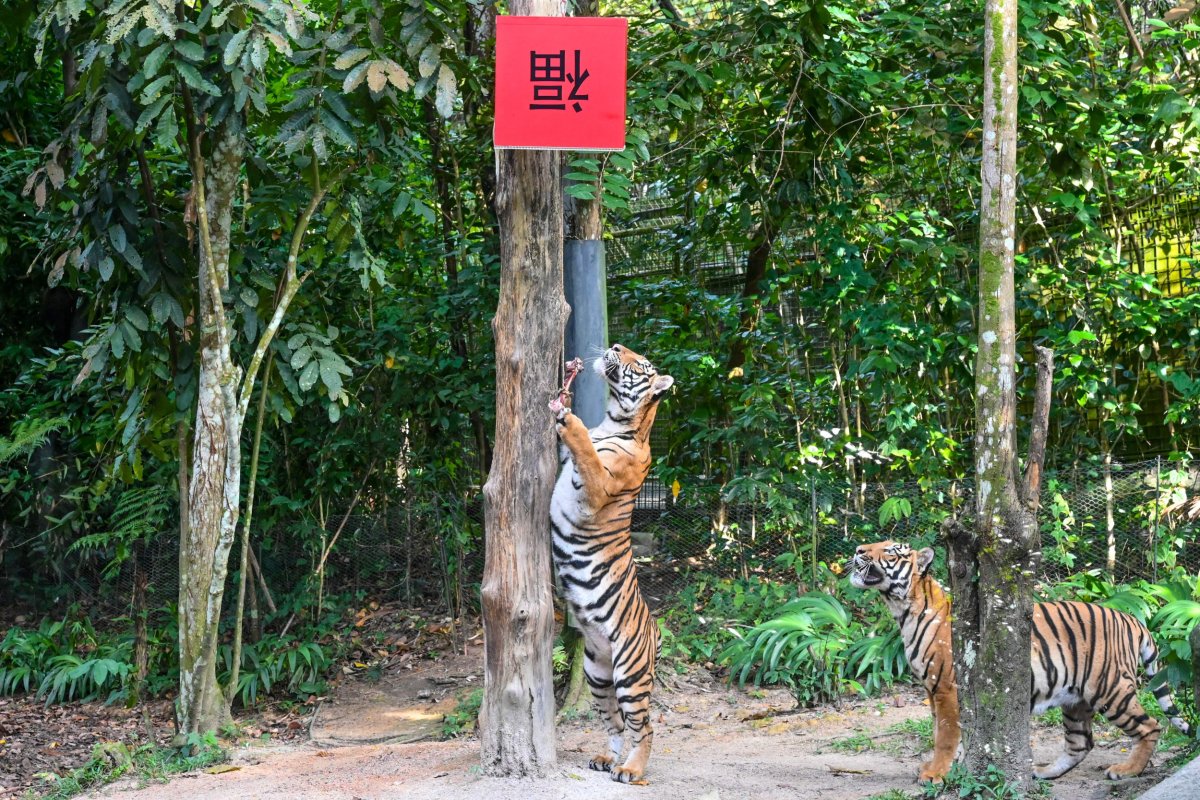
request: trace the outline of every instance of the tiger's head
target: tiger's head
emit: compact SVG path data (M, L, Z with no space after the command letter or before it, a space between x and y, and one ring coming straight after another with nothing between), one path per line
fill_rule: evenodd
M934 551L928 547L915 552L908 544L889 541L858 546L852 559L850 581L856 588L877 590L888 596L900 598L909 596L914 582L913 575L922 576L927 574L934 560Z
M610 388L610 402L618 405L622 416L629 419L637 415L637 411L654 407L674 383L674 379L666 375L660 375L651 362L642 356L619 344L613 344L594 364L594 370L604 377Z

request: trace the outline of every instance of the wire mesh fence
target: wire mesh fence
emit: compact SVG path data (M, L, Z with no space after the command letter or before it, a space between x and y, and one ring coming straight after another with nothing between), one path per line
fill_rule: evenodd
M759 491L753 499L731 497L721 487L703 482L674 488L652 478L643 489L632 516L632 543L643 591L651 602L659 606L699 574L730 578L758 576L814 584L823 565L844 564L858 544L886 538L936 547L941 521L954 514L970 517L971 481L848 482L823 474ZM1079 571L1096 570L1117 583L1157 579L1177 566L1200 571L1200 524L1182 511L1186 501L1200 492L1200 470L1185 463L1157 459L1131 464L1082 464L1046 476L1040 513L1043 579L1053 581ZM353 547L342 556L343 582L359 585L372 575L390 575L385 588L400 599L442 602L456 612L475 605L483 569L483 503L440 499L403 504L385 516L358 516ZM397 555L382 565L374 558L387 546Z
M632 518L632 542L643 593L651 604L660 607L698 575L728 578L770 578L813 586L824 568L845 563L857 544L884 539L937 546L941 521L953 514L970 519L972 488L969 481L848 482L824 473L759 491L751 498L740 498L707 483L673 487L651 479L642 490ZM484 560L482 499L477 496L437 497L409 495L382 507L335 516L312 536L266 534L255 546L249 576L251 602L271 609L283 597L360 591L383 601L443 610L456 616L477 609ZM1129 464L1086 464L1046 475L1040 513L1043 579L1050 582L1090 569L1117 583L1160 579L1176 567L1200 571L1200 522L1186 514L1187 501L1200 495L1200 467L1159 459ZM142 580L149 608L168 612L177 592L178 566L177 542L163 535L122 566L119 573L103 576L99 568L83 568L72 578L83 602L128 614ZM231 591L240 569L236 555L230 571ZM323 569L318 568L325 549L330 552ZM313 542L309 547L297 547L300 539Z

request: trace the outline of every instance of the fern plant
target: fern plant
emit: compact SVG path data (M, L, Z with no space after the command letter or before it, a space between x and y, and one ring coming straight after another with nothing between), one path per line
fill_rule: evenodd
M11 437L0 437L0 466L21 457L29 455L46 442L51 434L66 427L68 421L63 417L54 417L47 419L27 419L14 423Z
M905 673L904 652L897 633L874 637L874 629L859 623L837 598L823 593L811 593L792 600L780 608L775 617L752 628L724 651L719 658L730 666L730 678L742 686L752 678L755 685L776 684L787 686L800 704L810 705L834 699L847 691L870 693L881 689Z
M164 530L173 498L165 485L152 485L130 488L120 494L110 518L109 530L86 534L72 543L68 551L95 554L107 553L109 558L103 572L105 579L111 579L120 567L130 556L136 543L145 541Z

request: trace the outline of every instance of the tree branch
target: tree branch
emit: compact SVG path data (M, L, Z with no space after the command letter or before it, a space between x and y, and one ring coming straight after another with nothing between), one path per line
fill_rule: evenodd
M373 459L367 470L362 483L356 492L353 498L332 538L324 549L315 572L319 575L323 573L328 557L346 525L350 516L358 503L364 490L373 474L377 459Z
M298 255L306 232L313 216L330 189L338 185L356 165L351 164L346 167L324 186L315 189L309 203L298 219L292 237L285 269L286 283L270 320L259 339L243 378L238 405L239 413L244 416L248 408L259 368L270 345L282 324L283 319L292 300L307 276L299 278L297 274Z
M226 702L231 705L236 697L239 682L242 651L243 647L243 622L248 574L251 568L249 562L251 528L255 506L257 479L261 448L261 437L265 414L266 399L269 388L269 374L272 362L269 357L267 367L267 377L260 392L256 423L254 433L248 483L245 515L242 521L242 533L237 603L235 613L235 627L231 665L231 676L225 690Z
M1054 352L1048 348L1036 346L1037 362L1037 374L1033 415L1031 421L1031 434L1022 489L1022 499L1025 506L1032 512L1036 513L1039 503L1044 460L1047 440L1053 370Z
M1114 3L1127 34L1127 38L1137 54L1137 63L1141 64L1145 59L1144 51L1138 35L1132 23L1124 4L1123 0L1114 0Z

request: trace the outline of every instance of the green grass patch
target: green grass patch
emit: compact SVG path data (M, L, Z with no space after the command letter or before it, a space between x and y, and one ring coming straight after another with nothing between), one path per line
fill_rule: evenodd
M442 739L450 739L471 734L474 730L482 702L483 688L477 688L458 695L458 702L454 710L444 716L442 728Z
M906 734L913 738L913 746L920 752L932 750L934 746L933 719L931 715L920 719L909 719L894 725L887 730L892 733Z
M164 748L149 744L132 749L121 743L110 742L95 745L88 763L64 776L42 775L44 786L26 793L27 800L38 797L48 800L64 800L128 776L137 776L143 784L153 782L165 782L173 776L221 763L226 759L226 753L219 745L215 736L211 734L202 737L193 736L193 741L184 749Z
M832 741L828 744L829 749L840 752L855 753L859 753L874 749L875 745L871 737L861 730L849 736L839 738Z

